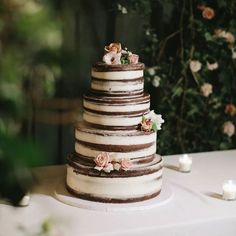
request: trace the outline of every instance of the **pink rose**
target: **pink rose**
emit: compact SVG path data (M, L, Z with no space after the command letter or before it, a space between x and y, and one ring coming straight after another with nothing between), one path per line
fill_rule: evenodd
M105 46L104 50L107 52L120 53L122 51L121 44L119 43L111 43L110 45L106 46Z
M153 123L151 119L144 119L141 123L141 130L146 131L151 131Z
M137 64L139 60L139 56L136 54L130 54L128 57L128 59L131 65L132 64Z
M233 123L230 121L228 121L224 123L223 126L223 133L227 135L228 137L232 137L230 136L234 135L235 131L235 127Z
M110 160L109 154L105 152L101 152L100 154L96 156L95 160L94 160L96 164L96 166L101 167L105 167L109 164Z
M214 18L215 14L214 10L212 8L208 7L204 7L202 11L202 14L203 18L210 20L213 18Z
M126 170L130 169L131 165L131 163L129 159L122 159L120 163L121 167L121 169Z

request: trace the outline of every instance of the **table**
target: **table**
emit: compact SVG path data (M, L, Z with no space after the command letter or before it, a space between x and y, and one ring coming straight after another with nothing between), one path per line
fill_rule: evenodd
M165 165L163 181L169 184L174 194L172 198L168 203L149 210L124 212L102 212L82 209L66 205L56 200L52 190L58 180L65 175L65 166L52 166L37 168L35 174L38 180L38 185L33 192L31 202L28 207L20 208L14 208L5 204L0 204L0 235L4 236L27 235L19 232L18 226L24 227L32 232L37 232L42 222L48 217L55 219L54 231L59 231L59 234L55 233L53 236L61 236L74 235L78 236L91 235L110 235L114 236L121 235L129 236L154 235L168 236L172 235L177 236L184 236L188 235L195 236L208 236L212 235L217 236L236 236L236 201L225 201L221 200L222 183L228 179L236 179L236 150L221 151L190 154L193 159L193 167L191 173L181 173L176 169L179 155L164 156Z

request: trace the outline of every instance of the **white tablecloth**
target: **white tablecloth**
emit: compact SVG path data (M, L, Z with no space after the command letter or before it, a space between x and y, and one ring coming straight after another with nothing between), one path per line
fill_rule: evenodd
M212 235L217 236L236 236L236 201L225 201L221 200L222 186L223 182L228 179L236 179L236 150L231 151L209 152L204 153L192 154L193 160L193 167L191 173L181 173L176 169L179 155L169 156L164 157L165 164L164 177L164 182L170 186L174 195L170 201L153 209L139 211L117 212L104 212L82 209L66 205L56 200L53 194L53 190L57 181L65 175L65 166L54 166L38 168L35 171L39 184L32 195L31 203L28 207L20 208L14 208L5 204L0 204L0 235L4 236L25 235L25 232L21 234L18 226L23 227L31 232L38 232L41 223L49 216L55 220L55 229L61 232L60 236L74 235L78 236L89 235L112 235L139 236L143 235L180 236L208 236Z

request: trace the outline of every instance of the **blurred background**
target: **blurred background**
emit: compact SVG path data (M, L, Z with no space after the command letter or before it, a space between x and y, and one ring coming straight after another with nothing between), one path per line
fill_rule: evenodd
M236 25L236 4L234 0L199 1L195 0L139 0L119 1L99 0L95 1L79 0L2 0L0 4L0 165L1 175L6 177L0 180L1 186L7 186L5 181L9 181L9 185L20 178L28 177L22 173L6 178L13 169L18 170L19 167L44 165L65 163L67 154L74 150L73 125L82 116L82 95L89 89L91 64L102 59L104 46L112 42L121 42L122 46L137 54L146 65L145 74L145 88L151 95L151 108L164 116L165 124L158 135L158 152L163 155L191 152L231 149L236 147L235 127L236 121L236 51L235 47ZM10 186L3 191L3 196L12 192ZM28 186L21 186L23 190Z

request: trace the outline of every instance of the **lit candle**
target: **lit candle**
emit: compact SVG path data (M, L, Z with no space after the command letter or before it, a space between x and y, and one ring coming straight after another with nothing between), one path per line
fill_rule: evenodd
M189 172L191 171L192 159L188 154L186 154L182 155L179 159L179 170L182 172Z
M226 200L235 200L236 198L236 185L234 181L233 180L230 180L226 181L223 185L223 199Z

